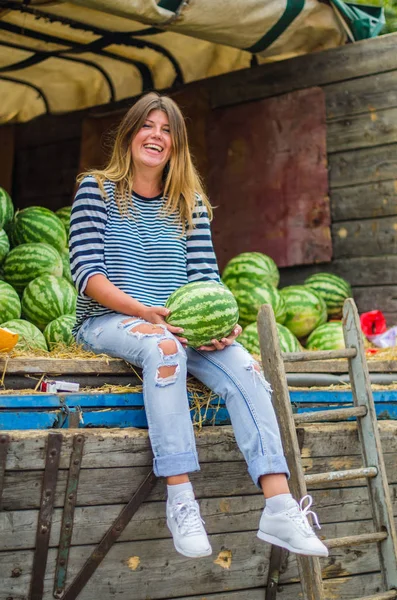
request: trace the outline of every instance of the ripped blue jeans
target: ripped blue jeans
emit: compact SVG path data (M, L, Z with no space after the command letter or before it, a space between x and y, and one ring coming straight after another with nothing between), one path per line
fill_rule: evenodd
M148 323L141 319L115 313L102 316L89 318L84 322L77 335L77 342L95 353L102 353L121 358L143 370L143 393L150 440L154 456L154 471L157 476L172 476L199 470L199 466L187 395L186 378L188 372L225 400L237 443L247 463L249 472L256 486L261 475L273 473L289 473L284 455L277 423L270 396L271 390L258 365L247 351L237 342L221 351L206 352L184 347L165 327Z

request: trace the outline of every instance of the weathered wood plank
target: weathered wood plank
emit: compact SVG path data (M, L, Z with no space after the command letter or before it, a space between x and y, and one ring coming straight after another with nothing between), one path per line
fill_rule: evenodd
M105 359L101 358L85 359L67 359L47 358L46 357L33 359L21 358L14 358L8 361L4 358L0 358L0 371L5 369L8 374L40 374L44 373L49 374L98 374L108 374L117 373L134 374L134 368L123 360L110 358Z
M343 47L298 57L287 61L276 62L228 74L209 81L211 96L211 103L213 107L218 107L256 99L274 96L290 91L315 86L319 86L379 73L380 69L384 72L397 70L397 59L395 55L396 33L371 40L367 40Z
M126 503L144 478L148 471L147 467L138 467L120 468L114 467L110 469L81 470L77 500L77 506L92 506L102 504L113 504ZM245 463L241 462L225 463L204 463L199 474L192 473L191 477L197 497L217 497L243 495L255 495L259 493L248 475ZM35 509L39 506L42 471L25 471L13 472L6 472L3 496L3 506L5 511L31 509ZM334 483L323 484L312 487L317 497L324 493L328 499L332 495L337 497L352 494L355 499L361 490L363 490L363 502L368 503L367 487L362 487L366 483L357 481L348 483L349 487ZM59 474L55 497L55 507L63 507L67 473L63 469ZM155 488L149 497L149 501L159 501L165 499L165 485L162 479L157 482ZM389 464L388 472L394 480L393 471ZM393 483L391 489L397 488L397 484ZM368 514L362 518L370 518ZM339 514L335 519L341 519Z
M397 215L397 180L391 180L336 189L332 190L331 203L332 222L347 221L353 219L360 219L382 217Z
M268 567L269 546L256 538L255 531L211 535L211 541L214 551L212 556L193 563L175 552L170 539L151 541L121 542L114 545L100 568L80 594L79 599L90 600L100 597L105 586L110 597L114 594L121 598L132 597L137 600L175 597L176 585L179 594L205 593L253 587L264 586ZM378 567L377 555L367 546L362 546L359 551L333 550L329 559L321 560L323 578L329 578L376 571ZM0 593L11 594L24 594L29 574L31 551L11 552L2 553L0 565ZM93 546L76 546L71 549L68 578L69 583L92 550ZM295 556L289 556L287 571L280 576L280 584L297 581L298 575ZM44 600L51 598L51 580L53 576L54 557L55 551L51 549L49 556ZM19 578L11 575L16 569L20 570Z
M336 259L359 257L365 253L366 256L376 256L380 254L390 255L397 254L397 215L393 217L385 217L373 219L366 219L340 222L332 226L332 234L334 255ZM397 283L397 274L396 272L395 283Z
M201 516L205 519L207 531L211 534L244 531L256 531L264 504L263 497L259 494L254 496L241 496L217 498L201 498L200 503ZM115 503L115 505L78 507L75 512L72 545L97 544L121 511L124 505ZM33 549L35 545L35 532L37 524L38 510L21 510L0 513L0 551ZM131 520L121 535L119 541L130 541L168 538L170 534L166 523L164 502L145 502L139 509L137 516ZM342 514L337 522L333 520L338 516L333 508L316 504L315 508L322 526L321 537L330 538L339 537L346 534L367 533L373 531L373 521L369 519L347 522L347 513ZM55 509L52 520L50 547L58 546L62 514L62 509ZM350 509L349 514L356 516L360 510L361 504L359 495L356 511ZM340 504L338 508L340 514Z
M13 168L14 164L15 138L15 125L4 125L0 127L0 186L4 188L9 194L12 194Z
M342 221L332 226L332 234L334 254L336 259L359 257L365 253L365 256L377 256L380 254L397 254L397 215L393 217L384 217L377 219L365 219L353 221ZM397 283L397 272L395 278L395 283Z
M147 430L128 428L125 429L94 430L82 432L85 437L85 443L81 469L86 470L98 468L151 466L152 459ZM316 457L340 457L360 455L356 425L352 422L336 423L303 424L298 427L304 434L303 457L312 459ZM10 431L10 444L7 456L7 470L44 470L45 448L48 431ZM196 443L201 464L209 462L223 462L227 456L228 462L242 460L241 454L236 444L231 426L219 426L217 427L207 427L196 433ZM379 421L379 426L384 454L397 454L397 421ZM69 466L74 430L63 430L64 439L59 467L66 470ZM324 372L330 371L327 363L322 366ZM345 361L333 361L342 363Z
M77 111L64 115L44 115L25 123L16 125L16 151L28 148L35 148L39 145L45 145L71 139L79 139L81 135L82 120L83 116L86 111Z
M302 284L306 278L315 273L322 272L329 272L340 276L348 280L352 286L361 286L392 285L396 283L397 263L397 256L393 255L381 255L383 256L361 257L357 257L333 260L332 263L288 268L284 268L280 270L280 288L289 285L298 284Z
M17 208L21 208L30 205L32 198L36 198L41 194L42 200L41 204L45 205L46 199L51 199L54 210L60 207L55 205L58 197L69 196L71 203L75 184L75 179L77 174L80 139L69 139L46 145L37 146L33 153L30 148L26 148L16 153L15 162L14 188L13 194ZM28 180L29 185L25 184ZM42 185L45 180L45 186Z
M307 373L347 373L348 371L347 361L343 360L338 360L336 361L309 361L306 363L286 363L285 368L286 372ZM376 373L393 373L397 371L396 361L393 360L385 361L376 360L372 361L368 360L369 372ZM371 294L374 288L367 288L369 294ZM356 301L355 290L356 288L353 288L353 294ZM356 305L360 305L359 300ZM369 311L373 309L365 309Z
M327 115L328 119L336 119L371 111L375 111L397 106L397 68L394 70L364 77L361 77L340 83L325 85L323 89L326 96Z
M353 292L358 307L360 307L360 312L363 312L377 309L381 309L385 315L397 315L397 285L393 286L360 287L354 287ZM390 325L394 325L396 323L386 317L387 321Z
M329 178L331 190L337 188L346 186L394 179L397 168L397 144L387 145L336 153L329 156L329 165L330 171Z
M9 375L40 375L44 373L48 375L94 375L98 374L104 375L125 375L123 382L128 383L128 375L131 375L131 381L136 381L136 377L134 367L121 360L108 357L108 359L93 359L85 360L75 359L41 358L27 359L13 358L6 363L5 358L0 358L0 372L6 371ZM305 277L322 270L322 269L304 271L302 277L296 269L286 272L282 272L283 282L282 286L294 283L303 283ZM369 370L377 372L397 371L397 365L395 361L374 361L369 363ZM395 261L397 257L382 257L385 259L379 262L375 259L373 263L368 257L369 264L365 264L367 270L369 265L373 265L374 270L378 265L385 273L389 267L393 268ZM299 372L303 370L310 372L316 363L321 361L308 362L303 365L285 363L285 369L289 372ZM332 370L329 372L348 372L343 361L327 361L327 366ZM354 272L354 267L364 266L364 259L352 259L350 272ZM328 268L331 273L335 272L343 277L345 272L341 261L338 261L338 267L337 272ZM356 279L352 281L352 285L358 285L363 282L358 274ZM322 372L315 367L313 372Z
M365 595L377 593L382 587L380 573L367 573L349 577L340 577L333 579L326 579L324 582L324 588L327 598L335 600L340 599L357 598L357 593L360 598ZM206 594L205 598L201 595L187 596L181 597L177 600L263 600L264 596L264 589L253 589L231 592L224 592L212 594ZM300 584L285 584L278 586L277 593L277 600L296 600L301 598L301 591Z
M114 545L98 570L84 589L79 595L79 600L96 600L101 597L111 598L116 595L121 598L134 598L134 600L159 599L169 599L178 594L204 593L229 589L238 589L242 587L255 587L264 586L269 552L269 546L258 540L253 532L243 533L212 536L213 556L195 561L189 560L175 552L171 539L150 542L118 543ZM26 596L30 574L31 552L3 553L0 562L0 597L4 598L9 597L18 598ZM90 546L79 546L71 549L68 573L68 582L70 582L94 548ZM54 574L55 549L49 555L46 584L43 600L52 598L52 582ZM215 562L221 552L231 557L225 562L219 556L219 562ZM20 576L16 578L11 575L14 569L20 569Z
M397 142L397 108L390 108L377 111L373 110L363 114L355 115L332 120L327 125L327 149L329 154L334 152L352 150L360 148L368 148Z

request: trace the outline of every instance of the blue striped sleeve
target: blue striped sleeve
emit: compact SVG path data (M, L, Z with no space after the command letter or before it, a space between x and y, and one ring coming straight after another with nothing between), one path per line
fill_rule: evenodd
M219 271L216 258L213 247L210 225L207 209L199 195L196 209L193 215L193 227L187 230L187 276L189 282L204 280L209 280L220 281Z
M104 236L107 217L105 202L94 177L85 177L81 183L78 190L72 207L69 246L72 278L80 295L86 297L84 293L90 277L96 274L102 274L108 277L104 257Z

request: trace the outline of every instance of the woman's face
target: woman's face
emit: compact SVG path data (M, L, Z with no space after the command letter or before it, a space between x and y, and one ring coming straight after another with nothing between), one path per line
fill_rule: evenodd
M171 153L171 137L169 123L167 114L161 110L155 109L150 112L145 122L132 141L131 147L133 162L135 168L140 166L151 167L162 172L170 157Z

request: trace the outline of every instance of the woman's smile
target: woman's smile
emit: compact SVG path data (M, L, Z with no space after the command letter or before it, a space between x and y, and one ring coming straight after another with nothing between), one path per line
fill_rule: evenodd
M131 145L133 160L135 167L143 166L159 168L163 169L170 158L172 145L168 116L164 111L156 109L151 111L140 130L136 134Z

